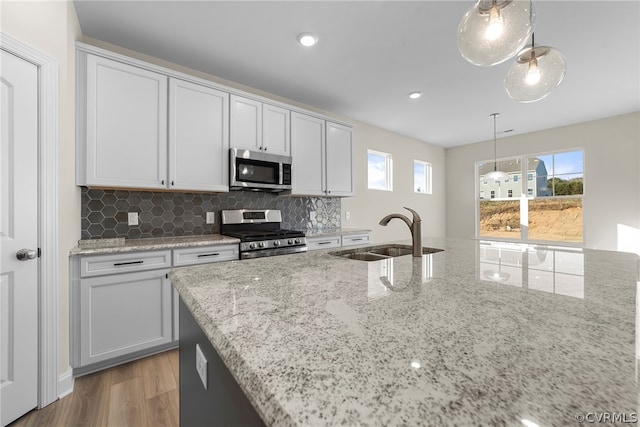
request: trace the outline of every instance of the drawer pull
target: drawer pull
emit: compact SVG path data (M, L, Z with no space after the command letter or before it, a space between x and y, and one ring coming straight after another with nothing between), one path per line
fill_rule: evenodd
M208 254L201 254L197 255L198 258L207 257L218 256L221 254L217 253L212 253Z
M333 243L330 241L326 241L322 242L318 242L318 245L323 245Z
M140 261L123 262L117 263L112 264L115 266L121 266L139 264L143 264L144 261L142 260L138 260Z
M364 238L352 238L351 241L360 241L364 240Z

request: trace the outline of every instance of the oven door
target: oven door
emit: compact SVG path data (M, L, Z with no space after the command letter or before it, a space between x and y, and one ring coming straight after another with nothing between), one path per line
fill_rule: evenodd
M290 158L288 157L237 149L230 149L230 189L262 189L276 191L281 191L291 189L290 173Z
M297 253L306 252L308 247L306 246L291 246L282 248L278 248L258 250L243 252L240 253L240 259L251 259L263 257L282 255Z

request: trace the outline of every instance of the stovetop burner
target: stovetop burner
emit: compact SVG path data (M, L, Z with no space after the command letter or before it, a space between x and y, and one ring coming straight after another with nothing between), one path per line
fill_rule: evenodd
M279 210L222 210L222 217L221 234L240 239L240 255L241 259L278 255L307 251L305 232L280 228L282 218Z
M284 239L292 237L305 237L304 233L300 231L281 229L271 231L267 230L247 230L226 231L224 234L229 236L238 238L242 241L256 241L268 239Z

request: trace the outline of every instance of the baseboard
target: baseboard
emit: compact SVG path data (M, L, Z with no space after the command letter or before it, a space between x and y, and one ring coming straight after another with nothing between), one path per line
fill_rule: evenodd
M71 367L70 366L66 372L59 376L58 381L58 398L62 398L72 393L74 385L74 380Z

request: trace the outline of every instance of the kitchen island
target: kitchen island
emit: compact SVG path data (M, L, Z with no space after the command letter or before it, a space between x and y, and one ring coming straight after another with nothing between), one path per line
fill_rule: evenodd
M464 240L428 241L423 244L445 250L417 258L404 256L371 262L352 260L322 252L264 258L174 269L169 276L187 308L265 425L519 425L560 426L576 424L580 417L610 416L633 421L638 409L637 328L638 256L633 254Z

